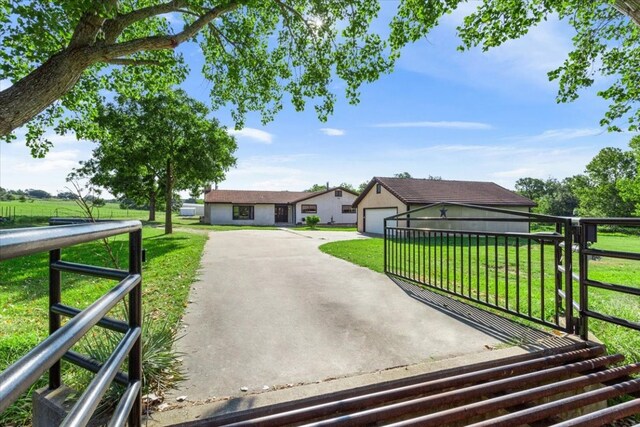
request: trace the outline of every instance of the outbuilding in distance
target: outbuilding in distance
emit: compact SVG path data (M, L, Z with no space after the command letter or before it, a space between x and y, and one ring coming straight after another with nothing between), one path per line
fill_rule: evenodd
M442 202L469 204L488 207L494 207L527 213L537 204L531 200L492 182L464 181L406 178L374 177L353 204L358 213L358 231L375 234L383 234L385 218L424 206ZM439 222L437 228L500 232L528 232L528 223L518 222L472 221L459 221L455 223L447 222ZM448 217L504 217L507 215L488 211L481 211L466 207L453 205L446 208ZM420 211L419 217L440 217L442 206L437 206ZM413 220L410 225L436 228L432 224L417 224ZM389 226L395 226L397 222L392 222Z

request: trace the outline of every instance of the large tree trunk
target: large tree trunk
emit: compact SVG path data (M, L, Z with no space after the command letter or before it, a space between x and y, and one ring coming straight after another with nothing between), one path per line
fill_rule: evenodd
M90 48L71 48L63 51L53 56L39 67L10 87L0 92L0 136L6 135L27 122L69 91L77 82L86 68L95 61L94 55L90 54Z
M149 201L149 217L148 221L155 221L156 219L156 203L157 199L156 195L156 191L155 190L150 192Z
M172 192L173 176L171 160L168 159L166 166L166 189L165 220L165 234L172 234Z

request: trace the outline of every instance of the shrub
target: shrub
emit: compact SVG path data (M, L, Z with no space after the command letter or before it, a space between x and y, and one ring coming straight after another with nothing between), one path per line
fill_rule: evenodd
M319 217L316 215L311 215L306 217L306 224L310 226L313 229L320 221L320 217Z

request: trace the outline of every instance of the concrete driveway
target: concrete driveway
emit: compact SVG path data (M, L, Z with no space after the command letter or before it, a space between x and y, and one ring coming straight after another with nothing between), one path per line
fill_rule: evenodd
M200 280L193 285L184 321L184 336L178 343L189 378L176 393L188 395L189 401L242 394L241 387L247 387L251 393L269 387L313 382L472 353L487 352L498 340L410 297L387 277L319 252L318 246L328 241L366 237L341 232L253 231L212 232L204 252Z

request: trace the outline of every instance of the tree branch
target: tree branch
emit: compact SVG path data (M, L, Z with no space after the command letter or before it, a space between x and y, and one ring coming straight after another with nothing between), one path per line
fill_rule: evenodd
M202 28L222 14L230 12L238 7L238 3L234 2L223 7L219 7L209 10L199 18L189 25L184 27L183 31L174 35L154 36L138 39L110 45L102 46L97 53L107 60L114 58L127 56L142 51L173 49L182 43L195 36Z
M114 65L133 66L161 66L165 64L161 61L153 60L138 59L126 58L113 58L105 61L106 63Z
M103 29L105 36L105 42L108 44L113 44L124 30L126 28L136 22L155 16L176 11L188 5L187 0L173 0L168 2L135 10L126 14L119 15L115 18L107 20L103 25Z

